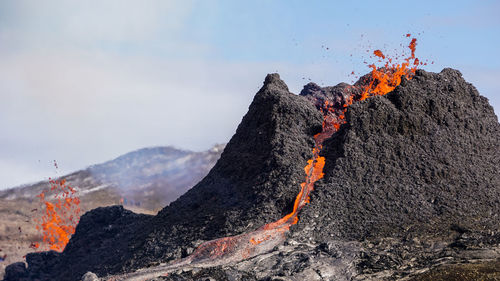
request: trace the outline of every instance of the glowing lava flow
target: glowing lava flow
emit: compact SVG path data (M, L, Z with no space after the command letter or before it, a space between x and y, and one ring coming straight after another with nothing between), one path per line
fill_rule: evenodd
M366 85L360 86L353 86L360 95L352 94L341 104L334 104L329 100L320 101L316 100L316 106L322 111L324 118L322 132L314 135L315 145L312 152L312 158L308 160L305 169L306 177L295 200L293 210L281 219L265 225L254 231L234 236L221 238L203 243L189 256L171 263L140 270L134 273L114 277L113 280L144 280L144 278L153 278L181 267L189 266L198 267L215 266L243 260L270 251L285 240L285 234L291 226L297 223L300 210L309 202L309 196L314 187L315 182L324 177L323 168L325 164L325 158L319 155L323 148L323 142L335 133L345 121L346 108L354 102L361 101L371 96L384 95L390 92L401 83L402 76L405 75L407 79L411 79L415 73L417 66L422 64L415 56L416 39L412 39L408 47L411 51L411 55L400 64L392 64L392 59L387 57L380 50L376 50L372 53L386 63L379 69L373 64L368 66L373 68L368 78L363 81Z

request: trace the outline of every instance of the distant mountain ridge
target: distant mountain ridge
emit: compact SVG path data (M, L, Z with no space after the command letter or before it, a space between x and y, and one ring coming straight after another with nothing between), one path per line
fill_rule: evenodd
M175 148L170 146L145 148L127 153L112 160L77 171L59 178L64 179L73 187L79 191L83 204L87 203L85 198L95 201L91 204L101 206L120 203L121 199L127 204L151 210L155 210L163 207L181 195L205 176L219 158L225 145L219 144L205 151L197 152ZM47 180L36 183L8 189L0 191L0 199L12 200L17 199L31 200L49 186Z

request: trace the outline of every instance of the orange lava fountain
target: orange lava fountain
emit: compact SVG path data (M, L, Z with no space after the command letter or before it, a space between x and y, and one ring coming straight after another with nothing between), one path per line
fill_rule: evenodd
M79 199L76 195L76 190L69 185L65 180L55 180L49 179L50 188L50 192L54 193L53 200L49 201L46 195L49 191L44 191L37 196L40 200L41 204L45 207L45 211L41 219L35 219L37 230L41 231L43 238L43 242L48 250L62 251L65 247L74 232L80 216ZM33 248L40 248L40 243L32 243Z

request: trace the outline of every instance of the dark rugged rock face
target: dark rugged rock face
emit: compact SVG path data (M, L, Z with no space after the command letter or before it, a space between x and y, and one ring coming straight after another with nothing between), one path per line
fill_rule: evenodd
M346 113L347 123L325 143L323 154L326 159L324 180L316 184L310 205L301 213L298 229L310 229L300 236L313 237L315 241L329 241L332 237L350 240L389 236L404 237L430 234L439 235L460 228L470 231L498 231L500 227L500 126L492 108L471 84L465 82L457 70L446 69L438 74L419 71L412 80L406 81L386 96L378 96L352 105Z
M326 160L324 179L317 182L310 203L300 212L298 225L292 227L286 242L269 253L234 264L202 269L187 269L169 274L160 280L290 280L336 280L389 279L412 275L418 270L449 261L462 261L500 258L500 226L500 126L492 109L485 98L480 96L473 86L465 82L458 71L447 69L438 74L418 70L413 80L405 81L390 94L350 105L346 115L347 122L326 142L322 153ZM321 129L322 115L311 103L326 100L341 103L347 98L345 91L358 91L346 84L323 88L309 83L299 96L291 94L277 75L269 75L217 164L201 182L154 217L138 216L116 208L97 209L86 214L63 254L33 254L28 257L29 268L26 272L18 264L10 269L34 277L42 273L52 274L52 280L78 280L89 270L100 276L132 270L188 255L194 247L203 241L252 230L281 217L290 211L300 184L305 177L303 169L313 147L312 136Z

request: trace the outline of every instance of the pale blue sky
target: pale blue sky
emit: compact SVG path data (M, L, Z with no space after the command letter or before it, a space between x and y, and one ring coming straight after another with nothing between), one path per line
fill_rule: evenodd
M445 67L455 67L487 97L498 112L500 108L500 94L495 85L500 78L500 60L497 53L500 40L500 1L217 1L137 1L127 0L49 1L3 0L0 4L0 189L53 176L55 172L51 162L57 160L62 174L113 158L129 151L147 146L168 145L197 150L205 149L214 144L228 141L267 73L278 71L293 92L298 92L309 79L324 86L353 81L350 72L365 73L369 70L363 62L367 57L366 50L381 49L389 53L407 43L404 33L412 33L418 38L417 57L436 62L424 68L431 71L439 71Z

